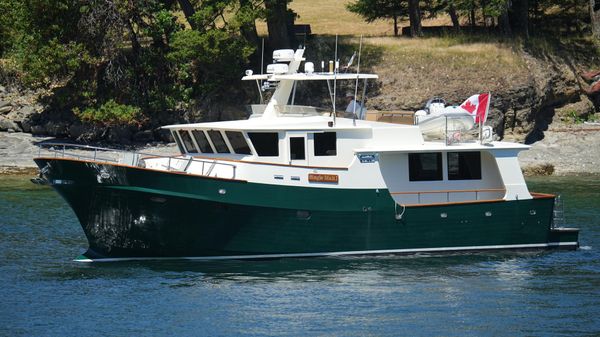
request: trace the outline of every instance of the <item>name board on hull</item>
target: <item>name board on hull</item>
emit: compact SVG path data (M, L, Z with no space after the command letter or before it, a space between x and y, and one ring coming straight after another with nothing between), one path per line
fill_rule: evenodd
M336 185L339 181L339 179L338 175L328 174L309 174L308 176L308 180L309 182L330 183L336 183Z

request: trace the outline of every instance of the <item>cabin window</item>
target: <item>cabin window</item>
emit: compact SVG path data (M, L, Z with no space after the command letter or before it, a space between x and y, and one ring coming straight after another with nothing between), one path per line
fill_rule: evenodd
M442 155L440 151L436 153L409 153L409 181L434 181L443 179L442 168Z
M250 148L249 147L242 133L241 132L227 131L225 133L229 140L229 142L233 150L236 154L251 154Z
M186 152L191 153L198 153L198 152L195 146L189 133L189 132L180 129L179 134L186 150Z
M305 138L303 137L290 137L289 142L290 140L290 159L293 160L304 160L305 158Z
M279 156L278 145L278 133L263 133L249 132L248 135L259 157L260 156Z
M334 156L337 154L336 139L336 132L326 132L322 133L314 133L314 150L315 156Z
M206 136L204 132L200 130L193 130L192 133L195 139L197 144L202 152L205 153L214 153Z
M448 180L476 180L481 179L481 152L447 152L448 168Z
M229 149L228 148L220 131L216 130L209 130L208 134L218 154L219 153L230 153Z
M184 153L186 152L183 147L182 142L177 132L173 131L172 134L173 137L179 149L180 153Z

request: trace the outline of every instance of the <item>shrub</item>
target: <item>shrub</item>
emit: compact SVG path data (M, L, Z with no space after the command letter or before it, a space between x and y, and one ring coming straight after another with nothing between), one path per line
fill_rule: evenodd
M77 108L73 109L74 114L81 120L86 122L99 123L106 125L113 125L120 124L133 125L143 123L144 118L139 107L124 104L120 104L111 99L97 107L88 107L82 111Z

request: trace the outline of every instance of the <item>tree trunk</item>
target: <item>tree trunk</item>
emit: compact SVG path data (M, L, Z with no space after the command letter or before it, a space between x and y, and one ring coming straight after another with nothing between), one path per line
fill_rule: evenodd
M600 0L590 0L590 12L591 26L592 34L595 38L600 39Z
M512 31L510 25L509 17L508 13L508 9L505 9L502 13L499 19L499 23L502 33L506 36L510 36L512 35Z
M398 36L398 32L397 19L397 15L393 15L393 19L394 23L393 22L394 28L394 36ZM592 1L594 0L590 0Z
M292 42L290 38L290 33L288 29L288 21L287 0L265 0L264 2L267 13L267 25L270 44L271 48L276 49L284 49L292 48Z
M476 24L475 11L475 9L473 8L471 8L469 18L471 31L473 32Z
M418 37L422 36L421 15L419 5L419 0L408 0L409 8L409 13L410 27L411 37Z
M178 0L178 2L186 18L186 19L192 28L195 29L197 25L193 22L192 17L195 13L195 10L189 0Z
M251 22L243 24L240 28L240 32L243 37L250 43L254 46L258 46L259 44L259 39L255 23L254 21ZM251 6L251 4L249 0L239 0L240 7Z
M528 24L529 26L528 13L529 5L528 0L513 0L508 12L511 29L514 34L521 36L525 38L529 38L529 33Z
M456 12L456 10L453 4L450 4L447 10L450 16L453 26L454 31L456 32L460 31L460 24L458 16Z

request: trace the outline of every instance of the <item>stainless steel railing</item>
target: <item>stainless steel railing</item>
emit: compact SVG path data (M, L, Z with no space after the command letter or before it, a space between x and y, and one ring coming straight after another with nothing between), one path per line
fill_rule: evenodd
M119 164L138 167L142 167L162 171L170 171L190 173L206 176L211 176L217 167L225 167L230 168L231 176L221 177L233 179L236 177L236 165L231 163L225 163L215 160L195 158L191 156L171 156L135 151L116 149L85 145L53 142L47 142L38 144L38 157L43 157L48 155L55 158L71 158L79 160L87 160L102 163ZM160 161L161 165L155 165L152 167L147 167L147 161L154 161L152 160ZM208 165L208 169L204 168Z

